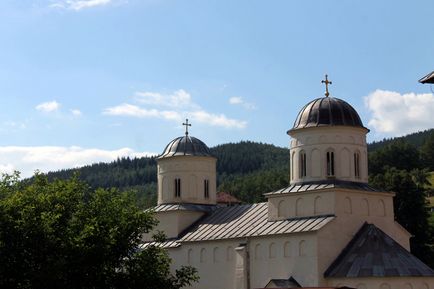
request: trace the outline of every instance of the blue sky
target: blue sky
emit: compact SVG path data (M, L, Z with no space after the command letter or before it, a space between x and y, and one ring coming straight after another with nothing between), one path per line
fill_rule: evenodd
M401 135L433 127L434 96L430 86L419 84L417 80L434 69L433 1L222 1L106 0L1 0L0 9L0 171L21 170L26 177L36 169L44 171L78 166L98 161L109 161L119 156L137 156L160 152L170 140L183 134L182 120L189 118L192 124L191 133L211 146L244 140L259 141L285 147L290 142L286 133L303 105L325 93L320 81L326 72L333 83L330 87L331 95L345 100L355 107L367 127L371 129L368 141Z

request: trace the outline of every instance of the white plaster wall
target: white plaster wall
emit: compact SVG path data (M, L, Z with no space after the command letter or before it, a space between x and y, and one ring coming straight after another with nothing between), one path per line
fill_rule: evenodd
M334 203L335 193L331 191L319 191L315 192L310 192L292 193L277 195L268 195L268 212L269 220L278 220L296 217L315 216L327 214L334 214L335 210Z
M186 211L176 210L178 211L173 211L159 212L155 213L155 217L159 222L157 226L155 226L151 232L142 236L143 241L151 241L154 233L158 231L163 231L167 238L175 238L188 227L205 214L203 212L195 211Z
M250 265L250 288L263 288L271 279L278 278L286 279L292 276L304 286L317 286L318 277L316 252L317 244L315 233L304 233L298 234L248 238L247 241L249 251ZM247 239L237 239L235 240L223 240L200 242L184 242L180 248L169 249L170 256L173 258L173 269L179 268L182 265L190 265L198 269L200 281L191 288L212 289L227 289L234 288L235 272L235 253L234 249L240 245L240 243L245 243ZM217 247L217 255L214 254Z
M410 277L380 278L376 278L372 277L370 278L333 278L328 280L328 286L334 286L338 287L345 286L352 287L358 289L434 289L434 277Z
M326 174L326 155L327 151L334 151L334 164L335 178L341 180L359 182L368 182L367 155L366 134L368 130L364 128L344 126L325 126L323 127L317 127L307 128L290 131L290 135L292 139L290 142L290 168L291 166L290 180L291 184L301 182L324 180L330 178ZM306 160L307 168L305 177L301 178L299 174L300 166L299 154L303 150L306 154ZM360 178L356 178L354 174L354 152L360 153Z
M179 203L216 204L216 160L214 157L194 156L175 156L157 160L158 180L158 204L175 203ZM177 177L181 179L181 197L175 197L174 188L174 181ZM209 198L205 198L204 193L204 180L209 180Z

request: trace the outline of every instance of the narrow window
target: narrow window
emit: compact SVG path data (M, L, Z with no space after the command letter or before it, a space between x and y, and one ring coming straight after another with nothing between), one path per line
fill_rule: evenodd
M299 177L302 178L306 176L306 153L302 151L301 153L300 151L300 159L299 157L300 163L300 168Z
M209 180L205 179L207 180L204 180L204 196L207 200L209 197Z
M175 181L175 197L181 197L181 182L180 178L176 178Z
M334 176L334 153L332 152L327 152L327 176Z
M360 156L358 152L354 154L354 170L355 178L360 178Z

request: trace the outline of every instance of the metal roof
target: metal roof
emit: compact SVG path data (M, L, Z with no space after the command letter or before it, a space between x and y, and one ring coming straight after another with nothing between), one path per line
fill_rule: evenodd
M174 211L176 210L193 211L210 212L216 209L216 205L195 204L187 203L178 203L174 204L162 204L152 208L149 210L153 210L155 212Z
M363 124L356 110L348 103L338 98L330 97L321 97L323 98L318 98L310 102L303 107L299 113L294 123L293 128L287 133L289 133L293 130L309 127L328 126L334 126L338 125L347 126L360 127L364 128Z
M186 136L179 137L171 141L166 147L163 152L158 158L158 159L170 157L175 156L211 156L211 152L205 143L200 140L196 138L191 136L185 135Z
M265 202L261 203L217 208L209 215L201 219L178 240L181 242L200 241L228 239L292 233L307 232L318 230L335 218L334 215L327 215L308 217L293 218L275 221L268 221L268 204Z
M324 277L334 277L339 278L344 277L371 277L434 276L434 271L396 242L379 228L372 224L365 223L342 252L326 271Z
M144 249L150 246L154 246L164 248L175 248L181 246L181 244L175 240L168 240L164 242L148 242L142 243L139 247L140 249Z
M344 181L333 179L335 180L327 180L317 181L298 183L292 184L282 189L265 194L266 196L278 194L294 193L303 192L313 191L325 189L329 189L338 188L343 189L358 190L376 192L380 192L380 190L370 186L366 183L352 182L348 181Z
M432 71L432 72L428 74L419 80L419 82L423 84L428 83L429 83L433 84L434 82L434 71Z

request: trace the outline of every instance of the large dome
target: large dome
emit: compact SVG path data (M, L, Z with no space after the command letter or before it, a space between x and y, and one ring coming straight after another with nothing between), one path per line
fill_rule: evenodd
M356 110L348 103L340 99L332 97L324 97L322 98L318 98L310 102L302 108L297 117L291 130L295 130L308 127L329 126L345 126L360 127L364 128L363 124Z
M186 136L176 138L169 143L166 147L163 152L158 158L163 158L175 156L211 156L210 151L206 144L197 138L186 135Z

